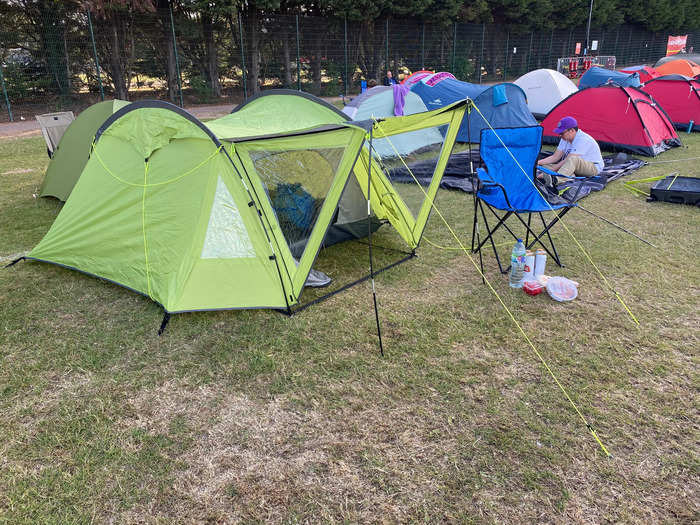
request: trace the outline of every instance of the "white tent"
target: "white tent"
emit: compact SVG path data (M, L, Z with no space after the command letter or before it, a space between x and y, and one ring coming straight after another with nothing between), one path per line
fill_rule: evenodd
M394 116L395 106L393 87L385 86L376 86L369 89L355 98L341 110L353 120L363 120L375 118ZM378 139L373 142L373 149L382 157L392 157L397 153L403 156L411 154L421 149L430 146L436 147L443 143L443 136L438 128L428 128L393 136L389 139ZM420 97L410 91L406 90L403 109L403 115L409 115L426 112L427 108Z
M562 74L556 71L549 69L540 69L529 72L517 79L514 83L523 89L526 95L528 108L536 117L543 117L556 105L571 94L577 91L577 87L572 81Z

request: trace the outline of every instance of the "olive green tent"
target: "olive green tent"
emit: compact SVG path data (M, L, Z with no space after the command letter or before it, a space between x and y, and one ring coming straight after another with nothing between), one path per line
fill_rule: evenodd
M26 258L62 265L112 281L152 298L169 313L202 310L245 308L278 308L290 310L299 300L304 284L331 225L338 222L343 214L341 203L347 198L348 224L357 219L357 195L367 218L367 180L371 180L371 209L377 219L389 221L412 250L417 248L467 104L463 101L435 111L376 122L343 122L344 115L316 98L297 92L274 92L255 99L236 112L205 125L184 110L162 101L132 102L107 118L95 135L90 157L69 197L50 230ZM445 141L433 146L438 155L434 177L420 205L406 201L387 179L381 157L370 156L367 139L391 142L391 137L425 128L440 128Z
M130 103L120 100L110 100L94 104L79 114L66 130L52 154L39 195L42 197L53 196L64 202L67 198L81 174L90 154L91 144L97 130L106 120L110 115Z

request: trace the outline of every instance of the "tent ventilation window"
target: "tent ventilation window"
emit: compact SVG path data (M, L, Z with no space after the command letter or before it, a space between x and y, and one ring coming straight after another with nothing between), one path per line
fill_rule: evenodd
M255 251L240 213L233 198L221 177L219 176L216 190L201 256L202 259L255 258Z

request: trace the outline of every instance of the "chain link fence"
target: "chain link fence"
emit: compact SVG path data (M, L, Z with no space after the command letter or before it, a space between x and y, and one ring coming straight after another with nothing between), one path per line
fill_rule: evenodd
M140 13L113 11L99 17L86 11L52 10L16 13L0 20L0 121L32 118L34 114L62 110L79 111L104 98L168 100L179 105L239 103L263 89L280 88L299 89L322 96L348 96L359 92L361 80L381 81L390 69L395 78L422 69L451 71L457 78L476 83L510 80L536 68L555 68L559 57L574 56L577 42L586 47L586 28L520 33L498 25L453 23L445 26L416 20L379 19L359 22L338 18L318 18L294 15L270 15L171 10ZM631 25L609 28L591 28L590 41L597 41L596 54L617 56L617 66L650 63L665 55L667 34L649 32ZM688 34L687 46L700 45L700 31Z

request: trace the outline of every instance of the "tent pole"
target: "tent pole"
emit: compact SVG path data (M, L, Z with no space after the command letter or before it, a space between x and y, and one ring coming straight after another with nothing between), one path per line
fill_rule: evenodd
M475 176L474 165L472 158L470 120L470 116L472 108L471 100L469 100L467 104L467 121L468 145L470 168L472 183L472 189L474 212L474 219L472 239L472 251L474 246L473 241L474 233L476 234L477 240L477 245L481 245L478 223L477 204L478 178ZM483 262L481 250L479 250L479 255L482 280L482 284L485 284L485 277L483 273Z
M657 246L630 231L611 221L583 207L579 204L575 205L583 211L601 220L622 231L636 238L646 244L654 248L658 248Z
M370 129L369 142L368 178L367 197L367 210L368 232L368 245L370 273L370 276L372 288L373 300L377 332L381 355L384 356L380 324L378 313L378 309L374 276L372 250L372 235L371 212L371 172L373 148L373 125Z

